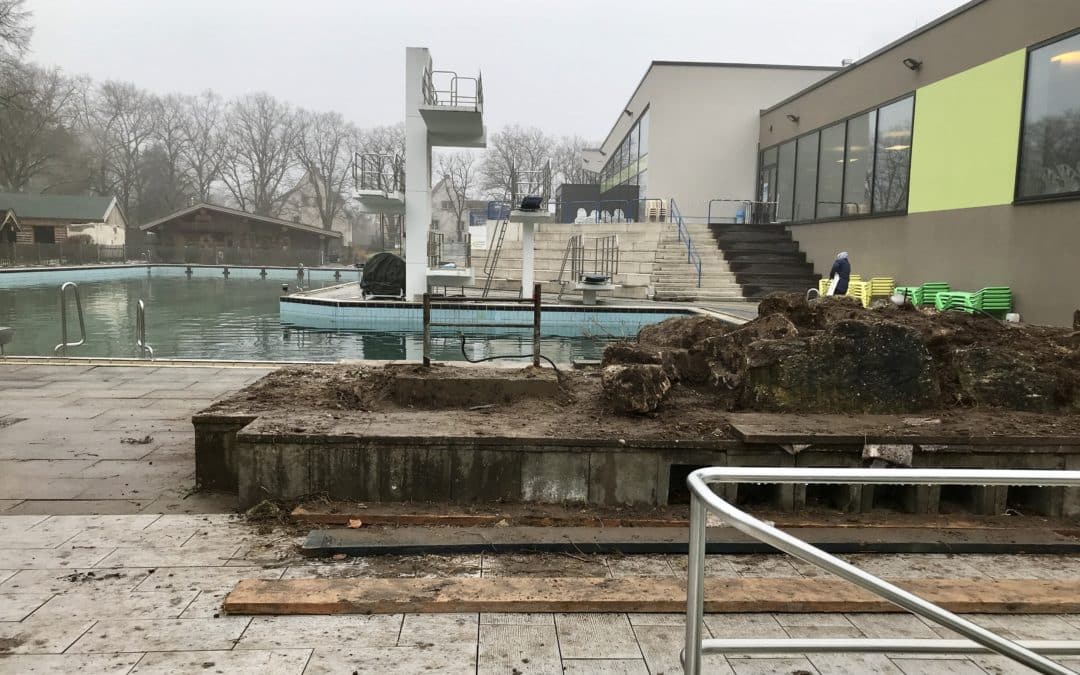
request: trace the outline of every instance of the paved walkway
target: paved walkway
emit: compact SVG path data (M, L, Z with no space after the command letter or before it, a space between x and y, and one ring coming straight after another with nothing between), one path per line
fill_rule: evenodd
M316 562L297 555L298 537L288 532L263 533L226 510L229 500L190 494L193 460L189 413L263 373L251 370L40 366L0 367L0 558L0 673L433 673L580 673L652 675L677 673L683 630L681 614L488 614L273 617L225 616L220 610L221 598L242 578L519 576L526 577L681 577L686 573L684 556L475 555L434 557L410 556ZM977 675L1027 672L1000 657L926 657L887 655L818 655L784 657L708 657L705 672L725 674L932 674ZM933 637L946 634L913 616L870 614L726 614L706 616L708 633L715 637ZM1080 579L1080 556L862 555L848 558L872 572L896 578ZM972 616L978 622L1016 639L1080 639L1080 615L1036 616ZM817 576L816 570L782 555L768 556L708 556L709 576L790 577Z
M15 366L0 364L0 513L11 514L223 512L234 502L236 497L192 494L194 470L194 434L190 416L221 395L229 393L262 376L267 369L122 366L42 365Z

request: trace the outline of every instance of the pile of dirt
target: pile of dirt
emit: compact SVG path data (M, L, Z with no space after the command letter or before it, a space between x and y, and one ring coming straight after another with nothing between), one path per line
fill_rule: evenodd
M1080 332L1063 328L1005 323L989 316L936 311L884 303L866 310L853 298L842 296L807 300L800 295L777 293L767 297L759 304L759 318L739 327L700 317L671 319L642 330L636 342L612 345L605 354L605 366L663 365L667 374L681 386L706 387L722 394L728 409L797 412L902 413L963 406L981 406L1046 413L1080 412Z

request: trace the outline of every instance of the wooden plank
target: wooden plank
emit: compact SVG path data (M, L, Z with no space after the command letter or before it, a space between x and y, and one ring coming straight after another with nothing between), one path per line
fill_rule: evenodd
M222 607L229 614L268 615L439 613L472 612L592 612L677 613L686 611L685 581L677 579L630 577L621 579L488 577L484 578L400 579L345 579L241 580L227 596ZM823 578L778 579L760 578L705 579L705 611L710 613L839 612L888 612L903 610L842 580ZM1080 580L904 579L892 583L950 610L963 613L1048 614L1080 612Z
M312 530L301 548L303 555L316 557L343 554L354 556L383 555L542 552L648 554L683 554L687 552L688 529L666 527L650 528L530 527L415 527ZM1056 554L1080 553L1080 539L1041 529L986 529L872 528L784 528L790 534L832 553L1033 553ZM729 527L707 528L706 552L719 554L774 553L772 547Z
M952 430L946 425L927 421L935 419L932 414L884 415L800 414L762 413L733 413L728 415L728 420L738 438L747 444L802 444L811 443L844 445L869 443L934 444L957 444L971 446L1080 446L1080 436L1070 435L995 434L988 428L985 434L973 435L961 429Z

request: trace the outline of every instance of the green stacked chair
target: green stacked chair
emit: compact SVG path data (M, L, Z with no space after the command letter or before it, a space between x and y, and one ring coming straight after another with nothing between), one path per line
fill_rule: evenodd
M974 294L974 307L984 312L1001 317L1012 311L1012 296L1010 287L986 287Z
M912 303L916 305L920 304L921 298L921 289L918 287L895 287L892 293L901 295Z
M947 293L951 291L950 284L943 282L927 282L921 285L920 290L919 298L916 304L923 305L935 306L939 293Z
M975 294L967 292L953 292L940 292L937 296L935 303L936 308L940 311L945 311L952 310L973 313L978 309L975 300Z

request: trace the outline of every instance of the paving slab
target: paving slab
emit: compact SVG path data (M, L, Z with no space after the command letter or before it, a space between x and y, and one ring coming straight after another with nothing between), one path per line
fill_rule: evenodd
M581 658L622 659L642 659L642 654L626 614L554 614L563 657L568 659Z
M281 617L257 617L253 619L237 645L237 649L315 648L332 648L347 644L356 644L371 647L392 647L397 645L399 636L402 632L403 615L377 615L372 616L316 617L295 616ZM473 623L465 641L475 640L477 626ZM458 622L452 622L451 630L458 630ZM467 620L460 625L469 625ZM412 634L416 634L414 625Z
M262 675L299 675L303 673L311 654L310 648L289 650L259 650L160 652L148 652L139 662L131 675L187 675L191 673L258 673Z
M45 591L37 591L22 593L4 592L0 589L0 622L22 621L52 597L52 593Z
M118 653L116 654L61 654L39 655L14 655L0 656L0 671L11 673L34 675L68 675L72 673L93 673L97 675L126 675L144 655L140 653Z
M987 675L985 671L969 659L908 658L901 658L893 657L893 663L906 675Z
M58 593L97 591L114 591L129 592L135 589L147 577L149 570L139 569L95 570L90 568L60 569L26 569L15 572L5 580L0 579L0 593L35 593L39 592ZM152 588L144 590L157 590Z
M515 673L522 675L562 675L562 665L558 637L555 626L508 625L481 625L479 636L478 663L477 675L508 675Z
M32 616L20 622L0 622L0 655L9 654L58 654L63 652L86 632L96 622L92 620Z
M68 653L109 653L127 651L168 651L231 650L246 628L249 619L238 617L222 617L217 619L108 619L98 621L68 649Z
M807 658L821 675L902 675L902 671L886 656L881 654L811 654Z
M45 500L24 500L18 505L3 514L47 514L62 515L85 514L127 514L136 513L149 507L150 500L126 499L103 500L59 499L47 499Z
M650 673L665 673L665 675L673 675L684 672L679 658L685 639L685 632L683 626L634 626L634 632ZM730 675L732 671L723 655L703 655L702 671L711 675Z
M476 642L478 634L478 614L468 613L434 615L426 614L408 614L404 616L398 643L403 646L421 646L444 645L449 643Z
M196 591L174 592L130 592L102 589L88 589L81 592L69 592L55 595L35 612L35 617L46 618L99 618L165 619L178 617L197 595Z
M345 672L360 675L384 675L388 673L429 673L441 675L475 675L477 664L475 641L468 644L441 646L437 649L426 647L391 647L317 648L313 651L304 675L340 675Z
M127 548L117 548L93 567L103 568L126 567L193 567L224 566L236 553L241 546L232 544L221 546L199 546Z
M564 671L567 675L649 675L649 670L644 660L637 659L563 659Z
M63 569L93 567L116 549L110 548L84 548L80 549L0 549L0 570L41 569Z

